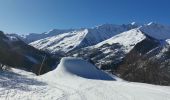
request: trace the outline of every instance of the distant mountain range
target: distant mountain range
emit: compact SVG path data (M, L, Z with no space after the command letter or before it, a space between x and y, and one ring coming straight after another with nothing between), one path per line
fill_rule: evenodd
M62 52L67 52L84 47L91 46L110 38L111 37L122 32L129 30L136 27L137 26L129 24L127 25L119 25L105 24L94 28L88 29L79 29L65 33L60 34L55 36L49 37L35 41L29 44L31 45L42 50L45 50L51 53Z
M170 26L163 25L151 22L150 23L141 25L142 24L137 24L134 22L130 24L117 25L109 24L105 24L92 28L71 29L65 30L54 29L47 32L45 32L41 34L32 33L24 36L19 36L18 34L18 37L27 43L28 43L36 48L46 51L51 52L49 53L68 52L77 49L89 46L91 46L103 41L112 37L123 32L136 28L137 28L148 35L157 39L164 39L162 40L169 39L170 37Z

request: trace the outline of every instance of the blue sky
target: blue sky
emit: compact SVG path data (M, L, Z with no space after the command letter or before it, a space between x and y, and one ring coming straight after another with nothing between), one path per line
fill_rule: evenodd
M0 30L2 30L6 32L10 32L22 34L31 33L41 33L49 30L54 28L61 29L75 28L86 27L94 27L94 26L106 23L120 24L133 22L134 21L140 23L147 23L151 21L170 25L170 0L0 0Z

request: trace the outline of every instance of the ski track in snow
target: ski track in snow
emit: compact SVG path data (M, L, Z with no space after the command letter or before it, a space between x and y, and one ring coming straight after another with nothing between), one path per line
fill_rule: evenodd
M104 80L85 78L76 75L78 71L72 72L74 71L71 72L67 69L65 69L69 66L73 66L74 65L73 69L76 70L78 66L79 67L87 66L94 67L81 59L69 58L64 58L55 70L41 76L36 76L28 72L22 71L23 70L13 69L14 74L15 73L19 73L21 76L14 77L10 78L6 77L0 78L0 81L8 80L12 79L18 81L14 84L8 83L3 83L9 85L8 87L0 87L0 100L170 100L170 87L166 86L160 86L141 83L128 82L124 81ZM28 84L24 83L25 79L29 78L31 82L32 80L32 84ZM97 70L95 74L93 75L98 75ZM3 72L2 74L1 72L0 77L3 76ZM92 72L94 71L95 73L95 69L91 70ZM18 89L20 88L26 88L24 89ZM67 64L69 61L69 65ZM6 82L10 82L12 81L8 81ZM39 85L40 83L41 81L41 85ZM11 74L12 76L12 73L8 73Z

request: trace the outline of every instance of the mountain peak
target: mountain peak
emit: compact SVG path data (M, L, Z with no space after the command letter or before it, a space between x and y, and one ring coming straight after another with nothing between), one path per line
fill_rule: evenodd
M153 22L150 22L147 24L148 26L153 24Z
M124 46L125 48L126 46L125 51L125 52L129 52L136 44L146 38L147 37L143 34L144 33L139 30L141 29L136 28L134 29L133 29L123 32L112 37L104 41L97 44L96 47L99 47L103 45L108 43L109 44L111 45L115 43L118 43Z
M100 25L99 25L93 28L96 29L109 27L114 27L119 25L109 24L102 24Z
M154 22L149 22L149 23L145 25L147 26L164 26L164 25Z
M136 22L132 22L131 25L136 25Z
M3 31L0 31L0 38L7 38Z

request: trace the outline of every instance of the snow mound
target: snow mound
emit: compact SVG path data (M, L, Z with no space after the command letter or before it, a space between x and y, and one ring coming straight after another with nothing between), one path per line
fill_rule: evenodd
M74 58L69 57L65 58L62 58L60 62L60 63L56 69L44 75L47 76L52 75L52 77L55 76L57 78L69 78L74 77L74 78L78 77L90 79L105 80L116 80L110 76L106 73L100 70L99 70L93 65L86 61L79 58Z

